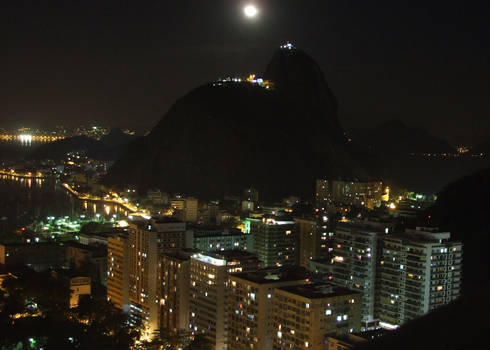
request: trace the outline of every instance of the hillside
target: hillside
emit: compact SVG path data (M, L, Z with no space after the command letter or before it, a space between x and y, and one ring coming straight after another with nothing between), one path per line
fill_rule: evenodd
M408 126L402 122L397 120L393 120L381 124L374 128L370 129L358 129L350 130L354 142L362 147L366 148L369 152L373 152L378 154L403 155L429 153L455 153L455 149L446 141L435 137L425 130L421 128Z
M183 192L205 198L218 197L225 193L238 193L250 185L258 188L265 197L277 198L286 194L312 195L315 178L366 178L367 174L349 156L337 116L337 103L326 83L323 75L317 64L301 50L280 49L276 52L268 66L264 77L273 81L275 89L271 90L247 83L210 83L197 88L176 102L149 135L133 143L128 151L112 168L105 181L114 186L132 184L142 189L156 187L169 192Z

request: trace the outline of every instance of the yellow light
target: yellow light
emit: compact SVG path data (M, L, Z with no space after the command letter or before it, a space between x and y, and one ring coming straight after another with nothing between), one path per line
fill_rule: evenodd
M122 220L118 222L117 226L120 227L125 228L123 227L128 227L129 225L127 221L126 220Z
M247 79L248 82L252 82L255 78L255 74L250 74L248 78Z

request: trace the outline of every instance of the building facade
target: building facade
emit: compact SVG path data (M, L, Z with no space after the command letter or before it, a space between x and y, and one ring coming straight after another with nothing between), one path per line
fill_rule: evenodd
M376 312L382 326L389 328L394 328L406 322L421 316L458 298L461 292L462 272L462 243L450 241L450 232L443 232L427 231L420 228L416 230L408 230L403 234L390 235L383 238L380 251L378 268Z
M184 222L191 222L193 223L198 221L198 199L190 197L186 198L179 198L171 200L171 206L177 213L178 219Z
M128 256L129 264L129 301L130 313L141 317L145 330L145 336L149 337L154 331L158 329L161 323L160 303L162 287L160 258L163 254L171 252L176 252L184 248L185 240L185 223L167 218L153 218L149 220L136 220L129 223L129 252Z
M278 267L276 268L266 268L246 273L236 273L229 276L228 288L229 292L228 301L228 346L229 350L252 349L263 350L272 349L274 334L274 317L273 313L276 288L308 283L308 274L305 270L294 267Z
M205 252L219 250L240 250L253 251L253 239L252 235L233 228L227 229L212 227L207 228L203 227L190 227L186 233L186 240L185 247L196 249L201 252Z
M329 284L308 284L277 288L274 303L274 325L275 333L273 349L281 350L290 349L301 349L324 350L326 346L326 336L331 335L343 335L360 331L361 325L361 293Z
M329 180L323 179L317 179L315 196L317 204L321 204L330 201L351 205L363 206L372 209L376 206L380 205L383 193L383 186L381 181L370 181L366 182L356 181Z
M265 215L261 218L247 218L250 226L250 231L253 236L254 251L257 256L264 266L272 266L295 265L298 263L298 224L290 218L286 216Z
M298 223L298 236L299 245L298 249L299 261L299 265L308 268L310 260L328 256L331 240L328 230L327 222L328 220L327 216L320 218L311 217L309 218L294 217L294 221Z
M375 228L371 226L362 224L344 224L338 225L334 233L334 238L332 268L333 283L358 291L362 293L362 315L363 321L368 322L373 320L374 316L375 301L376 263L377 253L378 235L382 233L379 228Z
M213 344L215 349L220 350L224 350L228 349L227 302L228 273L243 272L258 269L261 264L253 254L241 251L234 250L204 254L196 254L191 257L190 266L190 329L195 334L203 334Z
M190 257L196 253L196 250L185 250L175 253L168 253L163 255L160 262L160 266L162 290L160 298L161 314L161 320L160 327L175 332L181 331L189 329L189 306L190 284Z
M107 266L107 299L113 303L115 307L125 311L129 311L129 245L128 234L121 234L116 236L110 237L108 239Z
M315 198L317 203L321 203L330 201L331 199L330 188L329 181L327 180L317 179L316 181L316 185Z

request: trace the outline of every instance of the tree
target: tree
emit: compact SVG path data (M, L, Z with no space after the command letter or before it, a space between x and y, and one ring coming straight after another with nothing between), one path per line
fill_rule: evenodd
M80 349L91 349L96 348L124 350L132 347L136 339L139 339L141 331L141 320L134 317L130 319L129 315L116 308L105 299L99 299L84 295L80 298L78 307L74 309L68 309L70 290L65 280L52 278L50 274L39 274L31 271L18 276L18 278L11 277L4 280L1 286L6 290L0 294L0 348L13 349L19 344L19 348ZM29 313L29 305L36 305L38 313Z

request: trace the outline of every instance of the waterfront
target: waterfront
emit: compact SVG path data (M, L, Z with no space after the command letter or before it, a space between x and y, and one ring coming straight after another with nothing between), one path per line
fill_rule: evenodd
M63 187L61 183L53 179L37 179L13 177L2 175L0 178L0 230L5 232L19 229L30 225L37 222L46 222L48 217L62 218L66 217L71 220L76 220L91 221L89 220L102 221L117 220L128 215L126 210L117 205L87 200L81 200L72 195Z

